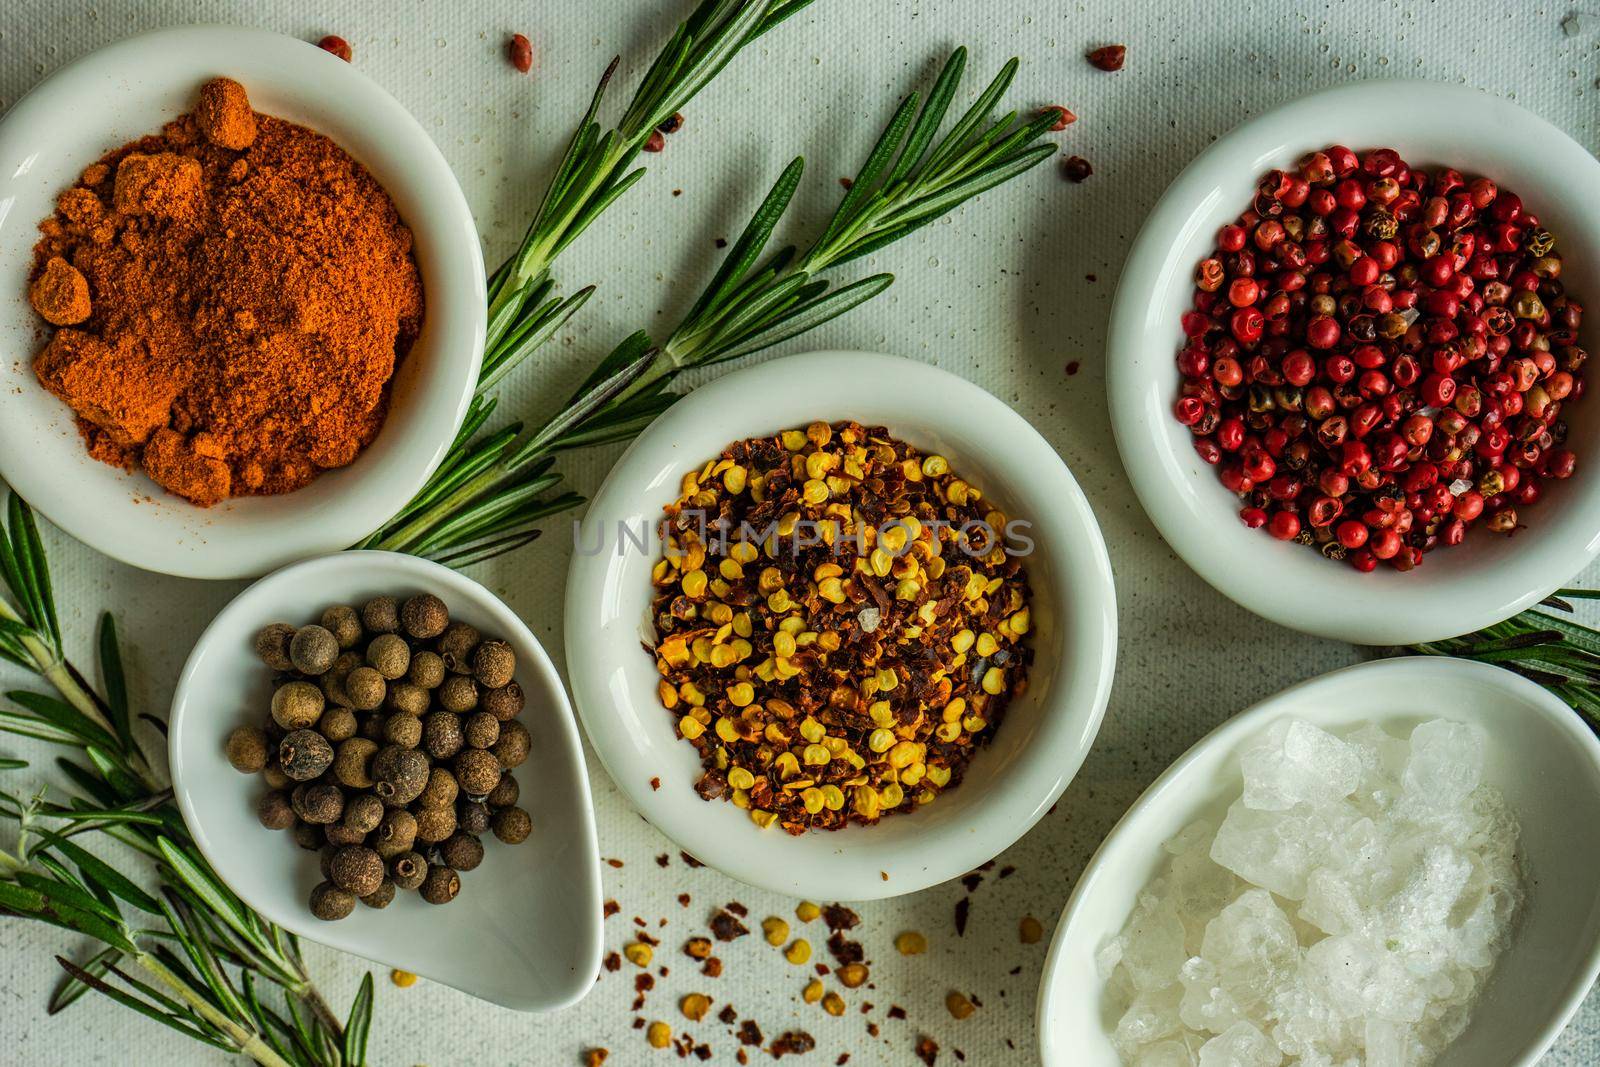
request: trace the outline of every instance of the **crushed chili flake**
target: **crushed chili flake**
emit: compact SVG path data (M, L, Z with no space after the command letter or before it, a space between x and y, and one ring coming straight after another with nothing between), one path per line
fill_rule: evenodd
M661 786L661 780L658 775L650 779L650 786L653 791L658 791Z
M963 936L967 927L971 904L969 897L963 897L956 902L954 909L954 924L958 936Z
M788 1031L772 1043L770 1052L774 1059L779 1059L786 1054L805 1054L814 1050L816 1046L816 1041L807 1031Z
M1018 869L1012 865L1006 865L1001 868L998 876L1002 879L1006 878L1013 874Z
M711 919L710 926L712 933L720 941L727 942L749 934L749 929L733 915L725 910L717 912Z
M688 907L691 902L691 896L687 893L680 893L677 898L678 902L681 907Z
M603 917L608 918L620 912L620 906L617 901L609 899L604 902L603 909Z
M705 961L702 967L702 974L708 977L715 978L720 977L722 972L722 962L719 957L712 956Z
M917 1041L914 1051L918 1058L929 1067L933 1067L936 1062L940 1046L930 1037L923 1035Z
M731 1025L738 1020L738 1015L735 1009L730 1005L725 1005L720 1011L717 1018L726 1025Z
M829 930L834 931L854 929L860 922L860 915L851 909L838 903L833 903L823 908L821 916Z
M657 856L656 859L657 866L664 868L668 866L670 862L670 856L664 853Z
M977 872L970 872L962 877L961 881L967 892L970 893L974 892L981 883L982 879L982 874Z
M897 1005L891 1005L887 1014L890 1019L903 1020L907 1018L907 1014L904 1008Z
M621 955L613 951L604 958L603 965L606 970L612 972L618 971L621 966Z
M686 852L680 850L680 858L685 864L691 868L702 868L704 864Z
M838 963L842 966L859 963L864 959L864 950L859 942L847 939L839 932L835 932L828 938L827 947Z
M611 867L619 869L624 866L624 860L613 858L608 858L604 861Z
M757 1023L750 1019L745 1019L742 1023L738 1034L738 1038L742 1045L751 1046L760 1046L765 1039Z
M959 784L972 757L1000 725L1008 702L1024 690L1031 661L1029 587L1020 559L1004 543L1011 520L954 472L945 456L922 453L876 426L819 423L737 443L687 476L660 527L665 556L653 568L658 695L702 760L703 772L693 788L703 799L729 799L763 827L778 823L788 834L841 827L915 809Z
M746 906L737 901L731 901L725 906L726 910L742 918L748 916L749 910Z

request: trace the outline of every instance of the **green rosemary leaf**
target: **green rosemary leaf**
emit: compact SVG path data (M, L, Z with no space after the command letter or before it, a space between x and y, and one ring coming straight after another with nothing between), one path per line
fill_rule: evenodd
M506 340L497 354L495 365L482 376L478 387L480 394L498 383L535 351L550 340L588 300L596 290L594 286L586 286L565 299L553 300L518 326ZM471 437L469 432L467 437L458 437L458 445ZM476 432L476 424L470 432Z
M261 1002L257 993L254 975L245 970L242 975L243 996L258 1024L257 1029L265 1041L284 1059L295 1066L307 1063L299 1054L298 1050L285 1043L284 1037L293 1042L293 1030L288 1022Z
M0 880L0 908L22 915L43 919L47 908L46 898L41 894L25 887L5 880Z
M53 646L59 654L62 646L61 634L55 606L47 557L32 510L19 495L11 494L14 505L13 532L16 533L16 513L20 512L21 538L27 549L28 565L32 572L36 601L42 614L43 624L51 637ZM42 616L35 616L36 624Z
M763 19L751 36L752 40L766 33L811 4L814 0L786 0L786 2L776 4Z
M965 150L967 140L973 130L988 119L995 105L1013 80L1020 64L1018 58L1012 57L969 108L933 149L918 174L926 174L935 171L944 163ZM964 64L965 47L957 49L951 60L959 53Z
M91 987L68 971L47 1002L47 1014L53 1016L63 1011L82 997ZM79 969L84 973L96 978L102 978L109 967L122 958L122 951L112 948L103 948L88 959Z
M121 798L104 782L87 769L64 757L57 757L56 764L73 782L83 792L106 808L121 807Z
M130 953L138 951L118 922L106 920L102 910L103 906L89 894L78 891L85 899L94 901L94 908L87 909L68 902L54 893L46 895L40 891L38 886L25 884L21 876L27 872L20 872L16 883L0 881L0 908L7 908L46 923L94 937L106 945Z
M23 516L28 507L18 494L11 493L8 502L8 524L9 536L0 536L3 552L0 556L0 569L22 612L25 621L43 635L47 627L41 602L30 542L27 537Z
M4 696L42 721L59 730L72 735L86 745L97 745L112 749L118 748L117 739L65 702L46 695L27 691L8 691Z
M571 242L581 235L593 221L614 202L643 177L646 172L643 168L636 168L618 179L608 181L600 194L589 199L575 215L564 229L563 236L553 244L549 255L553 258L565 250Z
M41 838L77 866L83 879L92 885L98 885L129 904L153 915L162 914L157 900L108 864L73 842L53 831L39 831Z
M603 415L598 416L578 430L564 436L550 445L551 451L563 451L626 441L634 437L681 397L677 394L666 391L652 394L630 397Z
M343 1049L344 1062L349 1067L365 1067L367 1047L371 1024L374 996L372 973L367 972L364 976L346 1022Z
M913 91L903 99L857 173L854 180L818 242L818 246L825 246L857 217L863 207L876 192L878 179L888 170L916 119L919 102L919 95Z
M416 546L418 554L425 554L447 542L460 542L474 539L488 530L497 529L497 523L509 514L552 487L562 479L559 475L548 474L497 494L482 507L452 518L440 525L430 537Z
M1593 600L1600 599L1600 589L1570 588L1560 588L1552 595L1572 599Z
M905 147L885 182L885 186L891 186L910 176L924 159L947 114L964 72L966 57L965 48L957 48L946 61L918 116Z
M187 1017L194 1022L185 1021L184 1017L164 1012L125 992L110 985L97 976L58 955L56 961L71 977L122 1005L170 1028L190 1038L231 1053L238 1052L237 1048L221 1041L200 1028L205 1024L192 1013Z
M699 299L685 317L685 322L694 322L709 309L719 304L738 284L759 257L778 222L786 211L798 187L804 171L803 157L795 157L786 167L760 204Z
M542 531L536 528L521 531L498 538L480 542L451 552L429 557L440 564L454 568L464 568L510 552L527 545L541 536Z
M136 777L129 773L114 755L106 749L94 744L85 746L84 753L101 776L121 798L131 799L140 795L143 791Z
M80 744L77 738L49 727L32 716L22 712L0 708L0 733L46 741L51 743L74 747Z
M285 1002L293 1026L292 1035L294 1041L301 1051L304 1057L313 1062L321 1063L326 1061L319 1036L320 1028L315 1033L296 997L288 997Z
M63 870L51 871L56 877L46 877L29 870L18 871L14 876L16 882L43 895L52 907L59 911L73 909L99 918L108 923L121 925L122 917L118 911L103 900L70 880L70 873ZM49 857L39 856L40 865L45 865Z
M231 991L220 982L207 953L204 932L195 928L188 906L169 890L161 904L164 916L177 935L177 940L199 980L192 988L220 1011L231 1015L235 1014L229 995Z
M618 351L627 353L620 370L593 385L562 412L543 426L531 439L513 454L510 464L514 469L544 451L549 442L561 437L572 428L585 420L629 387L649 368L655 354L649 336L641 330L624 341Z
M27 768L29 765L27 761L19 759L6 757L0 757L0 770L14 770Z
M90 894L101 905L101 909L115 917L115 921L122 922L122 917L114 897L101 886L87 883L57 858L44 849L35 849L29 855L34 864L53 878L55 883Z
M758 331L739 339L727 348L712 355L707 362L720 362L742 357L804 333L838 316L871 299L889 287L895 278L892 274L884 273L865 278L833 291L770 322Z
M162 836L156 842L165 860L184 885L195 894L207 909L218 917L248 942L258 947L257 934L242 904L211 875L209 871L169 838Z
M101 617L99 636L100 662L104 685L106 703L109 709L111 721L124 750L131 750L133 746L125 675L119 648L114 617L107 611Z
M134 990L170 1013L174 1015L189 1017L193 1014L189 1007L148 983L130 974L121 968L117 962L113 962L107 970Z
M1517 618L1527 617L1534 624L1560 633L1565 640L1589 653L1600 655L1600 635L1594 630L1577 622L1536 609L1530 609Z

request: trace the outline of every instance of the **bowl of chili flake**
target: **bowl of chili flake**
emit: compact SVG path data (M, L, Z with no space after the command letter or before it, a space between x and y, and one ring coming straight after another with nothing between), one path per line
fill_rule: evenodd
M1345 86L1301 98L1242 124L1198 156L1170 186L1133 242L1109 330L1109 399L1119 449L1141 502L1166 540L1202 577L1239 604L1285 626L1356 643L1398 645L1430 641L1492 625L1543 599L1600 554L1600 479L1587 469L1597 453L1600 419L1583 398L1583 365L1592 329L1579 302L1600 285L1600 215L1586 208L1600 164L1562 131L1517 106L1463 86L1387 81Z
M995 857L1046 813L1078 770L1100 727L1115 660L1115 602L1106 550L1088 501L1050 445L1013 410L964 379L906 359L860 352L823 352L785 358L724 376L685 397L640 436L611 472L579 528L566 599L568 666L575 704L600 760L639 811L694 858L752 885L800 896L867 900L908 893L959 875Z

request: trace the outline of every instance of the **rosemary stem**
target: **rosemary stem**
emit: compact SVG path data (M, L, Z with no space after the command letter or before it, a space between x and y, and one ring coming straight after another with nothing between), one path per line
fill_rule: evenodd
M249 1056L264 1067L292 1067L257 1034L241 1026L192 990L153 955L141 951L133 958L142 968L168 988L204 1019L235 1042L242 1054Z

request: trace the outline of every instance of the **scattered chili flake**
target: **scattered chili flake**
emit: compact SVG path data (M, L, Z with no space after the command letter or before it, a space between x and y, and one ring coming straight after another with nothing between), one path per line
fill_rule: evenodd
M1072 360L1067 363L1065 367L1066 374L1069 376L1075 376L1079 371L1081 366L1080 362L1076 360Z
M835 1067L842 1067L850 1061L850 1053L846 1052L839 1055L835 1062Z
M618 902L613 899L609 899L604 902L603 909L603 918L608 918L619 913L620 909Z
M887 1013L889 1018L899 1020L903 1020L907 1018L907 1014L904 1008L897 1005L891 1005Z
M842 967L847 965L858 964L864 959L864 950L859 942L847 939L841 932L836 932L829 936L827 943L830 952Z
M749 934L748 928L733 915L725 910L719 910L711 919L710 926L712 933L720 941L727 942Z
M828 929L835 931L854 929L860 922L860 915L851 909L838 903L833 903L823 908L821 916Z
M736 1049L736 1059L739 1064L744 1065L749 1064L749 1059L747 1051L744 1048Z
M866 1028L869 1036L876 1038L880 1035L880 1029L877 1023L869 1022Z
M693 1053L699 1060L704 1061L709 1060L712 1055L712 1050L708 1044L701 1043L694 1046Z
M1104 46L1094 49L1087 53L1086 57L1090 64L1101 71L1114 72L1123 69L1127 50L1124 45L1117 44Z
M957 901L954 907L954 924L958 936L964 936L968 921L971 903L969 897L963 897Z
M603 962L604 968L608 971L614 972L620 969L622 960L620 954L616 952L612 952L607 955Z
M951 1016L958 1020L963 1020L971 1016L975 1010L975 1005L971 999L958 991L950 991L945 998L945 1005Z
M658 776L650 778L650 786L653 791L659 791L661 784L661 780Z
M760 1046L765 1039L757 1023L751 1019L745 1019L742 1023L737 1037L743 1046Z
M838 179L839 184L845 189L849 190L853 188L854 184L854 179L846 176L843 176Z
M675 113L659 124L657 128L661 133L669 135L675 133L683 127L685 119L682 113Z
M930 1037L924 1035L918 1038L914 1051L920 1060L929 1067L933 1067L936 1062L940 1046Z
M1077 120L1076 114L1062 105L1048 105L1039 109L1039 115L1056 114L1056 121L1048 128L1050 132L1059 132Z
M680 188L675 188L677 189L673 189L671 195L675 197L681 196L684 190Z
M606 1061L609 1055L609 1049L601 1048L590 1048L583 1053L583 1061L584 1067L601 1067Z
M1002 879L1006 878L1013 874L1018 869L1012 865L1006 865L1001 868L999 872L998 877Z
M720 977L723 969L722 961L718 957L712 956L705 961L702 967L702 974L708 977L715 978Z
M961 881L964 887L969 894L975 891L982 881L982 874L975 871L967 874L962 877Z
M714 240L714 244L716 248L721 249L727 247L728 242L725 238L719 237Z
M533 52L531 42L526 36L520 33L510 35L507 46L507 55L514 68L522 73L527 73L531 68L533 60Z
M668 866L670 862L670 858L668 854L661 854L656 857L657 866L664 868Z
M730 901L726 906L726 910L742 918L748 916L749 912L748 907L737 901Z
M705 767L694 789L705 799L728 799L764 828L777 823L788 833L840 828L916 809L958 784L972 756L999 726L1009 700L1024 688L1030 662L1028 584L1020 559L1004 546L1005 516L937 454L923 454L878 426L819 422L766 437L735 442L698 471L688 472L662 523L664 555L652 572L659 696Z
M774 1059L781 1059L784 1054L806 1054L815 1049L816 1045L815 1039L806 1031L787 1031L771 1045L770 1052Z
M691 937L684 945L684 953L693 958L703 960L711 956L712 944L709 939L702 937Z
M406 988L415 984L417 980L417 975L411 972L399 969L395 969L391 971L391 981L396 987Z
M621 869L624 865L624 861L616 858L608 858L604 861L611 867Z
M730 1005L725 1005L718 1015L718 1020L727 1025L731 1025L738 1020L738 1015L735 1009Z
M703 863L684 851L680 851L680 858L685 864L691 868L700 868L704 866Z
M318 47L334 55L345 62L352 62L353 56L351 45L342 37L335 35L327 35L318 40Z
M1063 161L1061 169L1064 178L1074 183L1081 183L1094 173L1090 162L1081 156L1073 155Z
M665 144L665 136L658 130L652 130L642 148L643 151L651 153L658 153L664 150Z
M1022 944L1035 944L1043 938L1043 928L1041 922L1030 914L1022 918L1019 924L1019 936Z

